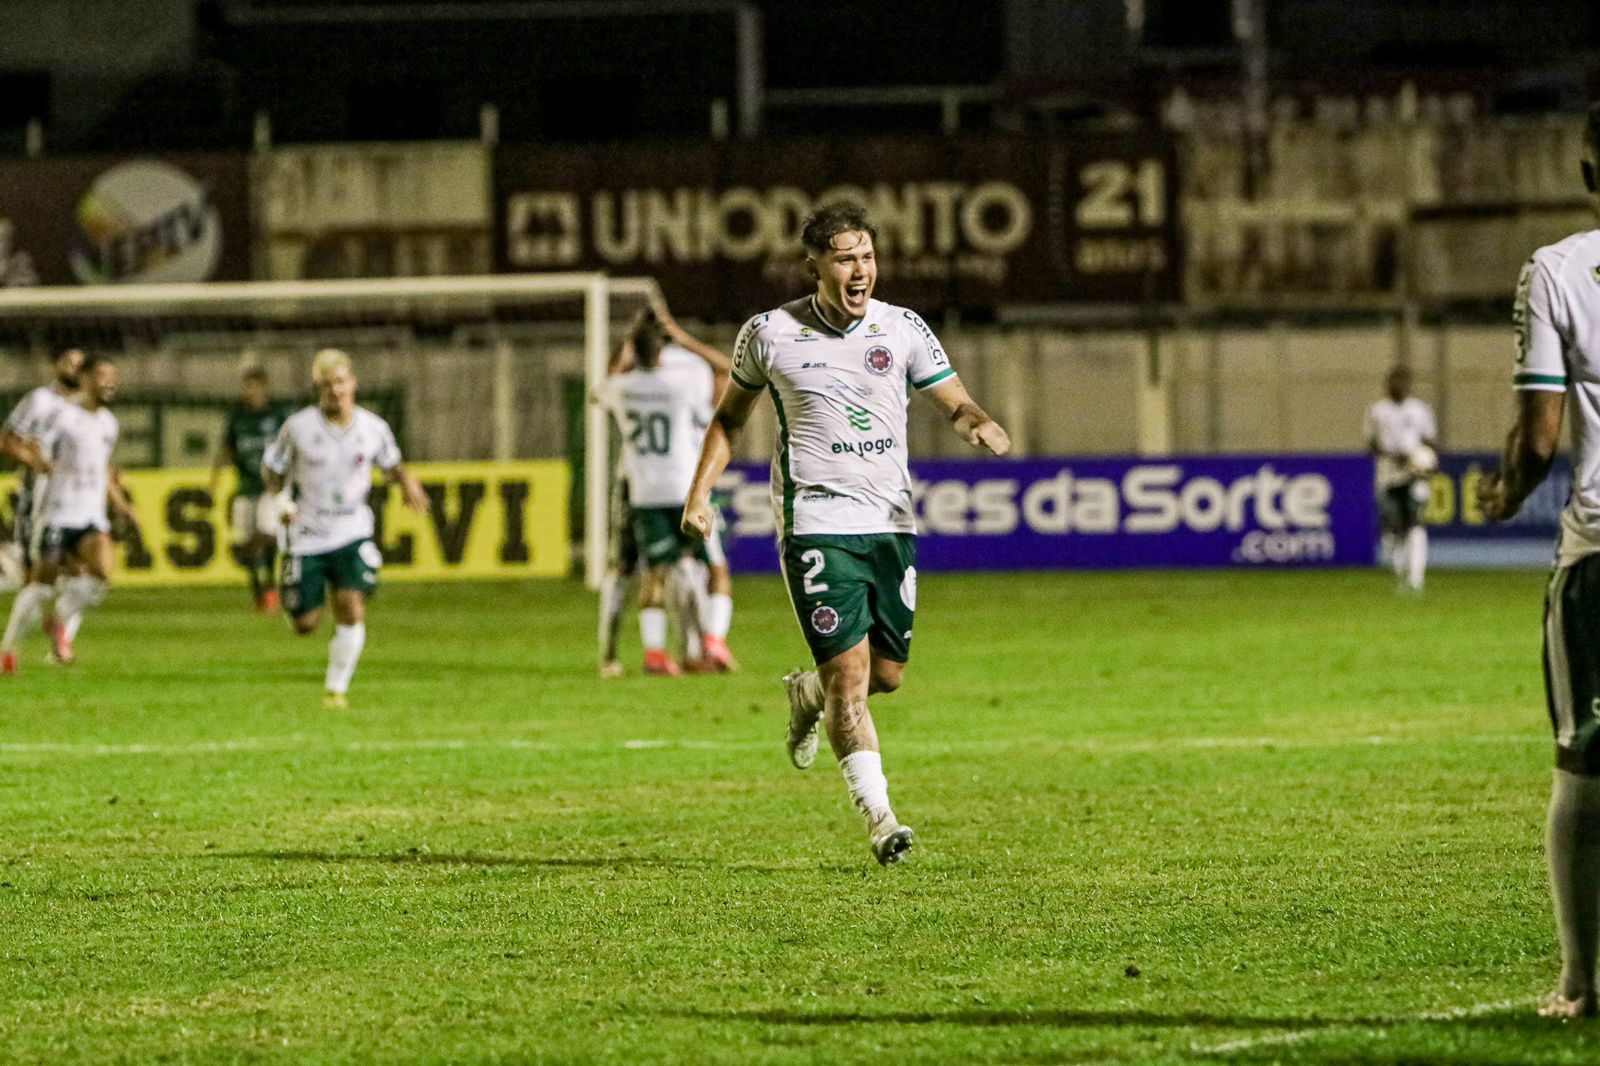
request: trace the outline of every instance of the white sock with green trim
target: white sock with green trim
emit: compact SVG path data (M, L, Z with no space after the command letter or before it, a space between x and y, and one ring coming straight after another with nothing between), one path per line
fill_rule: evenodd
M1407 536L1407 577L1410 587L1417 592L1423 590L1428 550L1428 532L1423 526L1419 525L1409 530Z
M888 801L886 777L882 771L881 754L876 751L857 751L845 756L840 762L841 770L855 806L865 819L869 834L876 835L882 825L895 823L895 819Z
M364 648L365 634L364 622L351 625L336 625L329 647L329 658L325 684L326 690L333 693L346 694Z
M646 652L665 649L667 640L667 614L665 608L642 608L639 613L639 620L641 639Z
M733 601L731 595L723 593L714 593L709 596L707 629L711 635L725 640L731 628L731 621L733 613Z

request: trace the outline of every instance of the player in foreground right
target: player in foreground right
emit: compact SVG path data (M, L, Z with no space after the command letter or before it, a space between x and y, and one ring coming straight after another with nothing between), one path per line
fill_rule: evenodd
M1556 565L1547 589L1544 628L1544 667L1548 709L1556 739L1554 784L1547 825L1547 855L1562 957L1559 983L1539 1011L1553 1017L1595 1016L1597 1012L1596 959L1600 944L1600 689L1600 333L1600 287L1595 284L1595 263L1600 261L1600 229L1590 229L1535 251L1518 280L1515 313L1519 349L1514 379L1519 414L1506 442L1501 468L1479 482L1479 501L1486 519L1509 520L1547 475L1559 445L1565 396L1574 398L1574 481L1558 534ZM1582 175L1595 207L1600 214L1600 104L1587 114Z
M825 717L829 738L855 805L865 819L872 853L882 865L900 861L914 835L891 811L868 695L896 691L909 656L916 592L913 486L907 465L906 420L910 390L928 397L964 440L1002 455L1010 448L1007 433L968 396L932 331L915 312L871 299L877 275L873 225L860 205L841 203L824 208L803 222L802 240L816 291L746 322L737 340L730 384L707 432L683 518L683 528L703 537L715 529L710 493L763 389L773 395L779 425L773 464L773 489L785 582L818 670L786 676L791 708L787 746L794 765L804 770L815 758L819 717Z

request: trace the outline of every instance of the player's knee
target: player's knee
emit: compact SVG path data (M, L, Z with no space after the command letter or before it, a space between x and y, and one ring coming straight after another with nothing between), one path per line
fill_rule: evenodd
M876 660L872 663L871 682L870 688L873 693L893 693L901 686L905 664L886 660Z
M312 613L292 616L291 620L292 628L297 635L304 636L309 635L315 631L320 620L320 611Z

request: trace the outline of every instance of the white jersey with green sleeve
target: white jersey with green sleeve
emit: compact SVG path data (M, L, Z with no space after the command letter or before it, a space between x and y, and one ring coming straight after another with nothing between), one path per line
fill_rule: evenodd
M616 418L622 439L622 464L628 481L630 506L648 508L684 506L696 467L712 386L704 361L694 359L697 366L677 359L667 360L665 350L660 364L651 368L639 367L610 377L601 398Z
M734 351L733 380L742 389L770 391L777 409L778 425L772 472L772 489L778 528L785 535L915 533L913 486L907 463L906 425L909 394L950 379L955 374L938 339L918 315L907 309L872 299L864 317L846 330L835 329L818 311L814 296L793 301L744 324Z
M1518 390L1543 390L1569 393L1568 413L1574 460L1574 478L1570 499L1563 513L1558 548L1558 563L1565 566L1600 551L1600 230L1588 230L1536 251L1521 271L1516 291L1514 317L1518 343L1513 386Z
M375 469L386 472L403 462L393 431L384 418L357 406L349 425L342 428L331 424L319 408L311 405L290 416L266 451L262 465L285 479L294 492L298 513L288 532L290 554L298 556L323 554L372 537L375 520L368 504Z

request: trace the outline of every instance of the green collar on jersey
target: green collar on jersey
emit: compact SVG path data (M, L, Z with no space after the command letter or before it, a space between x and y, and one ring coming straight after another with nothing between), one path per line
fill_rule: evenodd
M857 328L865 318L855 320L848 328L841 330L836 327L823 315L815 294L811 294L809 301L810 310L816 320L822 327L840 337L845 337Z

